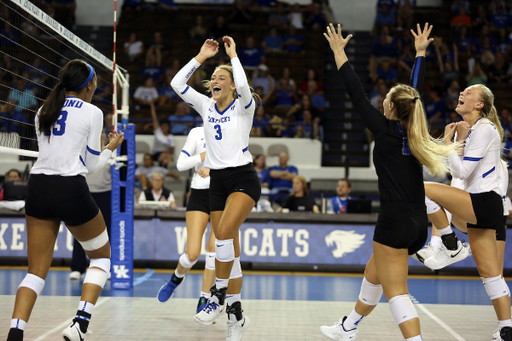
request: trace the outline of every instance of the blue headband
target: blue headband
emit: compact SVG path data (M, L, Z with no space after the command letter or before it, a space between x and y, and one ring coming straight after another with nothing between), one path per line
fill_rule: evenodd
M89 81L93 78L94 74L94 70L93 69L90 65L86 63L89 68L90 72L89 71L89 75L85 82L76 89L81 89L87 85Z

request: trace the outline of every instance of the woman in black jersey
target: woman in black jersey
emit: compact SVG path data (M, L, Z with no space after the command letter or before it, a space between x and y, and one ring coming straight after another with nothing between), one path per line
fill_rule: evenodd
M373 159L378 177L378 182L381 201L381 208L375 230L373 242L373 255L367 263L359 297L354 310L334 325L321 327L321 332L332 340L354 340L357 332L357 326L374 308L384 294L389 303L390 309L405 339L411 341L422 340L418 315L408 295L407 281L408 267L408 257L423 247L427 237L427 217L424 196L422 163L428 168L431 174L445 174L447 170L443 159L447 160L446 154L454 148L441 145L429 135L423 106L420 99L423 80L425 52L433 38L428 38L432 28L426 23L423 32L418 24L417 33L411 30L415 40L415 45L417 53L410 80L411 86L400 84L390 89L384 101L384 115L372 106L363 89L359 80L348 62L344 49L351 37L342 38L340 24L337 29L331 24L324 35L328 40L344 84L355 108L365 124L375 137L375 145Z

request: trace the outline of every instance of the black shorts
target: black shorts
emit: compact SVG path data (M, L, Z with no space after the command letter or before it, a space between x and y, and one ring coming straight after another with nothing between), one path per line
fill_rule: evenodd
M67 225L74 226L81 225L93 219L98 214L99 209L90 192L84 176L79 175L73 176L67 176L36 174L31 174L28 183L28 190L25 208L26 215L40 219L58 218Z
M374 241L387 246L397 249L408 249L408 254L411 255L415 253L423 247L427 239L428 231L427 232L428 221L425 204L395 203L381 203L379 215L374 234Z
M488 192L478 193L470 193L473 209L477 220L477 224L467 224L467 228L480 228L497 230L499 227L504 213L503 210L503 201L499 194L493 191Z
M499 241L506 241L506 232L507 228L506 223L508 216L503 216L496 230L496 240Z
M200 211L205 213L209 215L210 214L209 199L209 189L197 189L191 188L191 192L189 200L187 204L186 211Z
M212 211L223 211L225 206L226 201L229 195L235 192L240 192L248 195L257 203L261 194L261 187L257 173L252 163L242 166L234 167L218 170L210 170L210 209Z

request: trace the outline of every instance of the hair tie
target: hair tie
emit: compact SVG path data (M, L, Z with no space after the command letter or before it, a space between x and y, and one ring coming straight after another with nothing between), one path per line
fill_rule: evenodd
M75 89L81 89L87 85L89 81L93 78L94 74L94 71L92 67L87 63L86 63L89 68L89 75L88 77L84 83Z
M417 102L416 101L417 99L418 101L419 97L414 97L412 100L413 103Z

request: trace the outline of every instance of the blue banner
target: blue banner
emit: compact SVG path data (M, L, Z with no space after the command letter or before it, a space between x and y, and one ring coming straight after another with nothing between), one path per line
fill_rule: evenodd
M112 167L112 221L111 230L112 266L111 287L114 289L129 289L133 288L133 262L134 250L133 245L134 221L133 217L134 203L135 161L135 125L129 124L126 129L122 129L122 125L118 124L118 130L125 132L125 139L127 146L127 164L116 170L116 163ZM125 180L122 180L122 171L126 174ZM120 154L121 147L118 151Z

